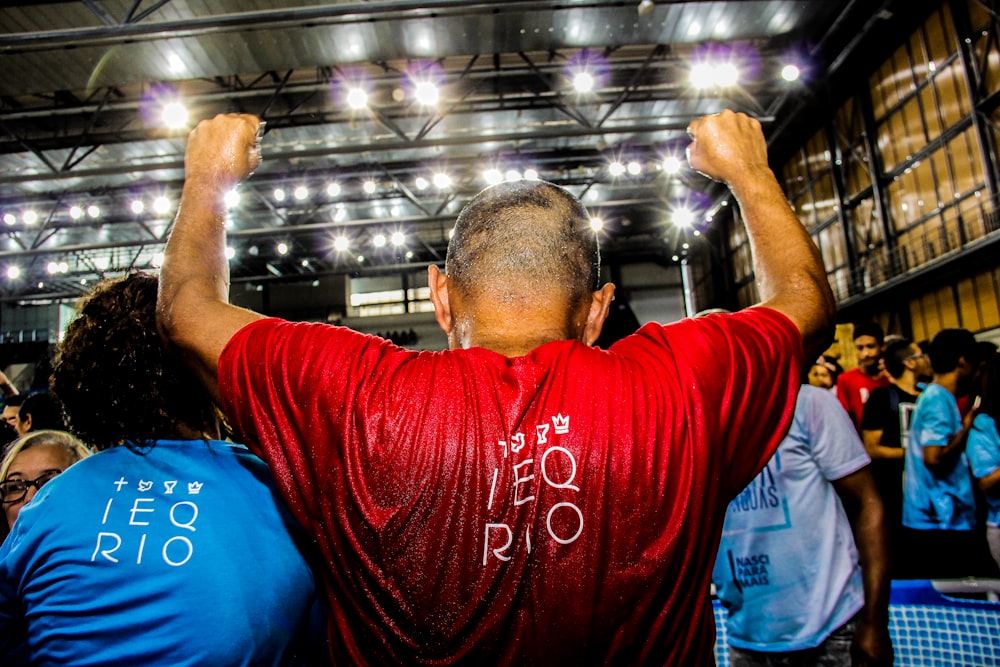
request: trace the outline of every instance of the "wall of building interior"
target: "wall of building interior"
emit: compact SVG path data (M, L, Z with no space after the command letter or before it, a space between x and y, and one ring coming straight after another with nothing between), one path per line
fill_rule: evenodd
M965 327L988 339L1000 325L1000 245L994 246L1000 232L996 146L1000 132L1000 53L997 18L975 0L957 0L940 4L909 37L904 37L890 57L879 63L815 133L781 166L779 175L791 205L820 248L833 293L853 318L879 320L888 331L924 340L944 327ZM740 307L758 301L746 233L736 219L728 228L726 248ZM949 263L953 267L928 280L921 277ZM875 298L895 287L895 299ZM973 257L979 248L988 259Z

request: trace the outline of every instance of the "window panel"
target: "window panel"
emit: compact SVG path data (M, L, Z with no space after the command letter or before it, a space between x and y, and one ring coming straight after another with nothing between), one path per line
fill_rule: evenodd
M956 45L952 36L955 32L951 26L950 15L946 6L943 6L944 14L939 11L931 15L925 24L924 30L927 48L931 57L938 65L956 51ZM946 30L945 21L948 26Z
M943 130L938 109L938 103L935 96L935 89L931 86L925 86L920 92L919 97L922 109L924 113L925 131L926 137L928 142L936 139L942 134Z
M960 61L956 61L937 73L932 82L936 92L938 103L938 112L941 116L945 129L952 127L968 114L968 108L965 102L965 91L964 82L956 82L956 75L961 75L960 68Z

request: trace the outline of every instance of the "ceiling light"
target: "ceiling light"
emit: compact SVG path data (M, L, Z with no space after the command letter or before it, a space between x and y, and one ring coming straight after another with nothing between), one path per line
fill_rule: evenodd
M21 273L20 268L16 265L11 265L7 267L6 274L8 279L15 280L20 277Z
M365 193L370 195L375 193L377 186L376 182L370 179L363 182L363 190Z
M144 210L145 206L142 200L137 199L132 201L130 207L132 212L137 215L142 214ZM71 208L71 216L75 219L79 217L78 215L74 215L74 212ZM78 209L78 207L74 207L74 209Z
M100 271L104 271L108 269L110 265L110 259L107 257L98 257L94 259L94 265L96 269Z
M182 72L184 68L184 64L180 57L176 54L171 53L168 57L168 65L172 73L178 73Z
M346 219L347 213L345 208L342 204L338 204L335 210L333 218L334 222L341 222Z
M87 207L87 213L90 218L95 219L99 217L101 213L101 209L96 205L91 205Z
M22 213L22 218L23 222L27 225L31 225L35 224L38 220L38 214L33 210L28 209Z
M429 186L429 182L425 178L418 176L414 181L416 189L421 191L425 190Z
M47 266L47 271L51 276L59 272L59 267L58 263L54 261L50 261Z
M505 177L506 181L516 181L521 180L522 176L520 172L514 169L511 169L506 172Z
M667 174L672 175L679 173L683 165L680 159L674 156L667 156L662 163L662 168Z
M77 205L75 205L70 207L69 212L71 219L76 220L80 219L84 214L83 208ZM133 202L133 211L136 204ZM5 223L6 221L7 216L5 216ZM13 220L12 222L7 224L13 224Z
M483 179L490 185L495 185L503 181L503 175L496 167L483 171Z
M338 252L343 252L349 249L349 241L345 235L339 235L334 240L334 249Z
M600 231L604 226L604 221L599 217L592 217L589 222L591 229L596 232Z
M626 171L626 167L621 162L615 161L610 164L608 169L611 176L616 177L622 176Z
M225 255L227 260L231 260L235 257L236 253L236 249L231 246L227 246L225 250Z
M156 214L163 215L169 212L171 207L170 200L164 196L159 196L154 199L153 204L153 209Z
M16 215L9 213L5 213L3 216L3 221L6 225L11 226L16 224L17 220ZM82 215L82 209L81 212Z
M739 70L733 63L723 63L715 67L715 82L718 87L726 88L734 86L738 83L739 77Z
M308 187L299 185L293 190L293 195L295 199L300 201L306 199L309 194Z
M276 250L279 255L286 255L289 250L288 245L284 242L279 242L276 246Z
M341 187L339 183L335 181L328 183L326 188L326 192L327 196L332 197L337 197L341 192Z
M164 259L164 252L157 252L152 255L151 259L151 263L153 267L161 267L163 263Z
M229 209L234 208L238 206L240 201L240 193L234 189L227 192L224 196L224 204L228 210Z
M641 164L636 161L630 161L627 166L627 172L631 175L635 176L640 174L642 170Z
M529 168L523 172L524 179L529 180L538 180L539 176L538 172L535 169Z
M435 186L439 189L445 189L451 186L452 180L449 175L443 172L438 172L433 175L433 182Z
M584 70L576 73L573 78L573 86L577 93L588 93L592 91L595 83L592 75L588 72Z
M189 113L185 106L178 101L172 101L163 105L161 113L161 120L166 127L172 129L180 129L187 125L189 118Z
M356 87L349 90L346 99L349 107L355 110L359 110L365 108L368 102L368 95L363 89Z
M674 210L671 216L671 220L675 226L682 228L687 228L691 227L695 220L695 216L693 212L685 207Z
M781 75L784 80L790 82L798 80L800 73L799 68L793 64L788 64L783 67L781 71Z
M437 86L433 83L429 81L421 81L416 84L414 91L415 97L418 103L424 106L432 106L436 105L439 99L439 92Z
M394 247L399 247L405 245L405 235L400 231L396 231L391 234L390 241Z
M386 238L384 234L379 233L374 236L372 240L373 244L376 248L383 248L386 244Z
M281 202L285 200L286 194L284 188L275 188L273 192L273 197L276 201Z
M654 3L650 0L642 0L638 5L637 9L639 16L644 16L648 14L653 11L654 7Z

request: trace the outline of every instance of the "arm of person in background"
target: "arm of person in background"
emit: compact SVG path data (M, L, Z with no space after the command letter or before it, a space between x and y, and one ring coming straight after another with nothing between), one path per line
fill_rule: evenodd
M889 567L888 536L884 518L883 506L870 471L867 466L832 483L844 507L851 526L859 556L863 580L865 604L859 615L852 650L854 665L883 665L888 666L893 664L893 649L888 630L888 610L891 582Z
M218 398L217 364L225 344L240 328L263 316L228 304L229 272L225 251L225 194L250 175L260 162L259 141L260 120L254 116L230 113L202 122L189 134L185 160L185 181L177 215L165 252L160 277L160 292L157 307L158 325L165 342L183 355L215 397Z
M869 455L872 459L887 460L902 460L905 455L905 451L900 447L886 447L881 445L883 430L862 430L862 440L865 448Z
M0 371L0 389L5 397L13 396L19 394L19 392L15 385L9 379L4 372Z
M889 386L874 390L869 399L863 406L863 414L861 422L861 436L863 444L870 457L874 460L903 460L906 451L899 446L893 447L882 446L883 426L887 420L898 419L898 415L893 412L890 407Z
M788 202L768 164L766 142L759 122L747 115L725 111L698 119L689 124L688 131L692 141L688 148L688 161L694 169L729 186L740 205L754 260L754 269L762 304L786 315L801 331L806 359L814 359L826 348L831 338L835 312L835 304L817 246L789 206Z
M929 470L936 472L949 469L956 463L965 449L970 431L971 431L975 414L971 411L962 419L962 428L950 437L945 445L939 445L925 444L922 451L924 463Z

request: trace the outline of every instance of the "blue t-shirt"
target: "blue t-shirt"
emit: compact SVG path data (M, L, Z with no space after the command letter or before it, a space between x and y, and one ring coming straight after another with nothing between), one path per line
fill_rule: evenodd
M856 547L846 513L831 482L858 471L871 462L850 419L836 398L826 390L806 385L801 388L791 429L763 471L729 504L721 543L713 574L718 596L729 612L728 628L729 642L734 647L769 652L785 652L815 647L858 612L864 602L863 584Z
M316 599L314 578L296 544L300 529L279 501L265 465L242 446L218 441L159 441L148 451L117 447L82 460L48 483L22 510L0 552L0 664L67 665L275 665L296 662Z
M967 441L966 451L973 475L977 478L982 478L988 476L1000 467L1000 439L994 419L987 414L978 414L975 419ZM1000 495L995 493L984 494L988 506L987 521L989 525L1000 527Z
M954 396L939 384L931 384L919 395L911 424L909 442L905 455L903 525L917 530L973 530L976 525L976 511L969 464L965 451L948 469L932 471L924 464L923 451L926 446L946 446L951 437L962 429L962 421Z

